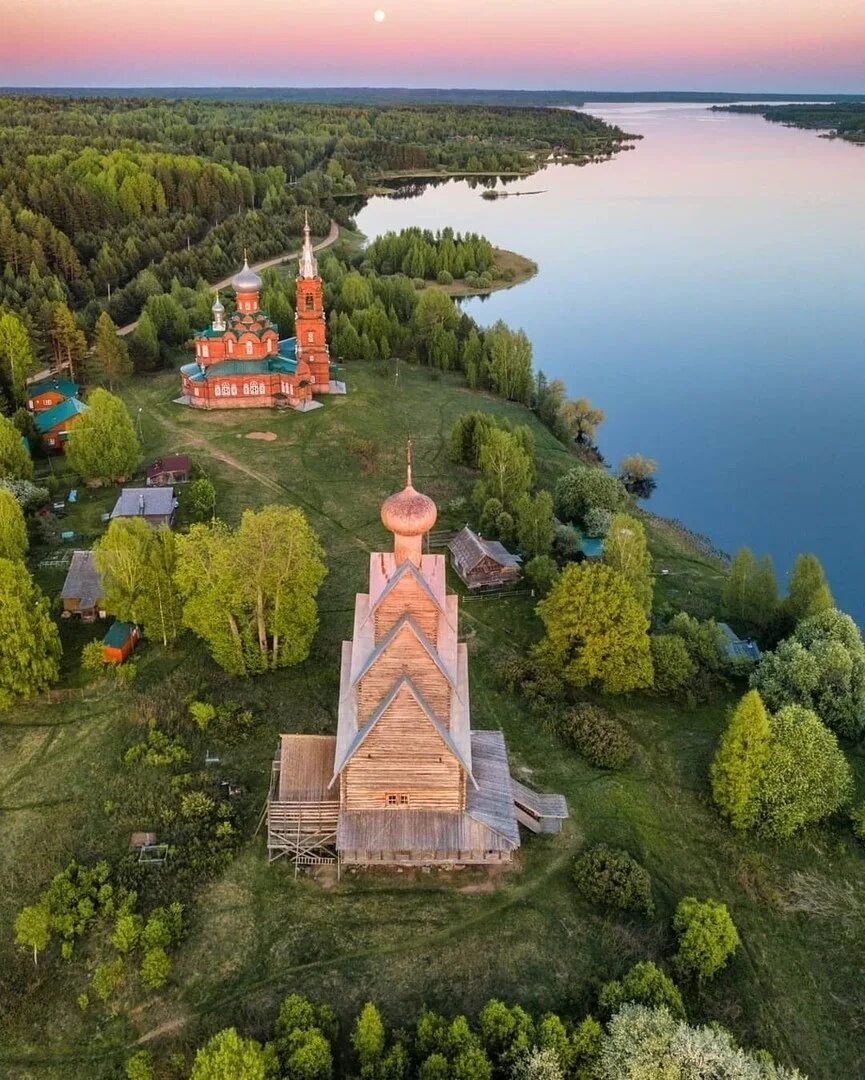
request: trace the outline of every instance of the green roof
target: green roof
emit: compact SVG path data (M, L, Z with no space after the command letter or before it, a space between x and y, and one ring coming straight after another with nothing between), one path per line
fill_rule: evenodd
M41 394L51 391L55 391L67 398L75 397L79 389L79 385L66 377L54 377L30 384L26 387L28 399L36 398Z
M110 647L121 648L129 638L135 628L134 623L115 621L108 630L103 639L103 644Z
M44 434L59 424L82 412L87 411L87 406L77 398L72 397L47 410L34 413L33 417L36 428L40 433Z

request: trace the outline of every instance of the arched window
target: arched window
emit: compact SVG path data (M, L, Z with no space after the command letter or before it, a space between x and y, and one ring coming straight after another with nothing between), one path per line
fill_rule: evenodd
M234 349L234 343L233 339L229 338L228 341L228 351L229 353L233 353Z
M202 344L202 356L206 358L209 356L209 349L207 344Z
M237 384L232 383L231 386L231 395L233 396L237 396Z
M221 396L221 388L219 384L215 384L214 388L214 392L215 396Z
M259 392L262 396L266 393L266 389L265 385L262 383L260 384L259 385Z
M244 382L243 387L243 393L244 397L249 395L249 384Z
M307 310L313 310L314 306L314 298L312 293L307 293L305 297L305 306Z
M314 342L314 332L312 331L308 331L307 336L307 340L310 345Z
M246 354L251 356L253 352L253 343L250 341L246 341Z

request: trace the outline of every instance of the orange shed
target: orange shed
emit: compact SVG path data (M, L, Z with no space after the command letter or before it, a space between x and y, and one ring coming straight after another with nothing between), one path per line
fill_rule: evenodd
M102 654L104 663L122 664L129 656L137 645L140 636L138 627L132 623L115 621L104 636L102 643Z

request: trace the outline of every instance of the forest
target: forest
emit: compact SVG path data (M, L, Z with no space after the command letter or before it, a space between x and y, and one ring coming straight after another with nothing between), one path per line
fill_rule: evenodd
M252 261L288 250L296 243L307 208L314 234L326 234L331 217L345 225L355 204L343 197L361 194L371 179L391 171L531 172L555 149L577 160L617 150L626 135L592 117L556 109L448 106L384 108L118 97L78 99L52 96L0 95L0 306L24 317L40 362L50 361L49 331L53 305L61 301L80 313L84 327L91 330L103 309L120 325L134 319L151 293L168 291L175 281L186 288L222 277L238 265L246 251Z
M761 105L732 105L720 107L725 111L761 115L767 120L801 128L828 131L839 138L858 143L865 143L865 102L858 100L841 100L830 103L804 103L767 106Z

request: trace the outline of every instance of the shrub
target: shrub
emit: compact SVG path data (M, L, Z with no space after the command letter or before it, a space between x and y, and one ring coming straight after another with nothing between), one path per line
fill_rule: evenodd
M142 959L140 971L142 982L149 989L160 989L166 982L171 970L171 961L163 947L156 947L147 950Z
M453 284L454 278L450 272L446 270L439 270L436 276L437 283L441 285L449 285Z
M594 538L602 538L606 536L612 523L613 515L610 510L599 506L592 506L586 512L584 516L584 531L587 536Z
M614 769L622 768L632 757L635 749L633 741L627 731L612 713L600 706L583 703L566 712L561 721L561 734L593 765L599 768Z
M546 555L539 555L531 559L524 567L524 575L528 583L542 596L546 595L558 575L558 569L554 559Z
M598 508L608 510L612 515L628 505L628 495L620 481L599 467L577 466L558 479L555 491L555 508L557 516L566 521L584 523L586 516L591 509Z
M679 636L672 634L659 634L650 636L650 642L654 671L654 689L661 694L672 694L686 686L697 672L697 666L691 656L684 640Z
M106 1003L114 992L120 989L125 980L124 964L122 958L118 957L114 961L97 966L92 977L93 991L101 1002Z
M609 906L628 911L639 911L651 916L654 908L651 892L651 880L647 871L625 851L600 844L586 851L574 861L573 875L576 886L581 895L592 903Z
M152 1056L148 1051L142 1050L133 1055L126 1063L125 1072L127 1080L153 1080Z
M678 904L673 923L679 942L679 950L676 956L676 962L682 969L695 975L699 978L710 978L723 968L740 944L739 935L728 909L722 902L710 899L702 902L693 897L686 897Z
M630 1003L644 1005L651 1008L665 1006L674 1017L684 1020L686 1015L681 994L669 976L651 961L643 961L634 965L618 980L607 982L601 989L599 996L599 1004L610 1013L616 1012L622 1005Z
M553 553L560 562L570 562L582 557L582 549L580 535L573 526L561 524L554 527Z
M865 801L864 801L851 811L851 818L854 835L865 842Z
M96 640L88 642L82 649L81 660L81 665L83 670L89 675L93 677L97 677L104 674L106 666L104 661L101 641Z
M189 705L189 711L190 715L200 730L205 731L216 715L216 707L210 703L195 700Z

